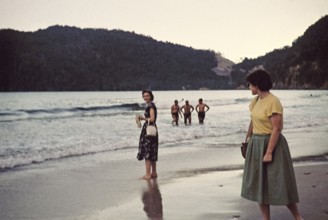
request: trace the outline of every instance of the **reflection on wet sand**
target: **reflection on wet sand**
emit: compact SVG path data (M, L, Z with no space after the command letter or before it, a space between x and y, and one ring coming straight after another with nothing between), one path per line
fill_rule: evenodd
M156 179L146 180L147 184L147 188L145 188L142 194L142 198L141 198L144 205L144 208L143 208L146 213L148 218L152 220L162 220L163 218L163 212L162 199L161 195Z

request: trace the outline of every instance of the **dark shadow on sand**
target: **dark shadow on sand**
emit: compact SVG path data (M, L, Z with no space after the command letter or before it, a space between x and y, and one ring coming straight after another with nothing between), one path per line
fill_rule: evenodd
M147 186L143 192L141 198L144 205L143 209L147 215L148 218L152 220L163 220L163 210L162 199L161 195L156 179L146 180Z

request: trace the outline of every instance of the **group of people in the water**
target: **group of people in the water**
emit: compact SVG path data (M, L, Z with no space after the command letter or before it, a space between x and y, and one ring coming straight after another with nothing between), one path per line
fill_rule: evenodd
M191 122L191 114L195 109L198 114L199 124L203 124L204 122L205 117L205 113L210 109L208 105L204 103L202 98L200 98L198 103L195 108L191 105L190 105L188 100L185 101L185 103L181 108L178 104L178 100L175 100L173 105L171 107L171 112L173 120L172 119L172 124L179 125L178 120L179 122L179 114L182 119L182 114L183 116L185 125L189 124L190 126Z

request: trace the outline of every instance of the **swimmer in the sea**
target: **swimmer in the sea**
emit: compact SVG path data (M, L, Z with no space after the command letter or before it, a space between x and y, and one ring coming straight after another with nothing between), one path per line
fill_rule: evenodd
M184 122L186 126L187 124L187 119L188 121L190 126L191 122L191 114L194 110L194 107L191 105L190 105L188 100L186 100L185 102L185 106L184 104L180 109L181 113L182 111L184 115Z
M178 106L178 102L179 101L175 100L173 105L171 107L171 112L173 120L172 123L172 124L176 123L174 124L178 125L179 118L179 114L181 118L182 116L179 105Z
M204 122L205 116L205 112L206 112L210 109L208 105L204 103L203 104L203 100L201 97L199 100L199 104L197 104L196 109L196 110L198 113L199 124L203 124ZM205 109L206 107L206 111Z

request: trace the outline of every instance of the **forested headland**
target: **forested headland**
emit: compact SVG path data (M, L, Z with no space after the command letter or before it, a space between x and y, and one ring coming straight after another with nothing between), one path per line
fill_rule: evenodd
M292 44L292 46L287 46L283 48L275 50L255 59L249 59L245 58L242 62L233 66L232 69L231 76L234 82L238 85L245 85L245 77L247 73L257 68L263 68L270 72L274 82L274 88L293 89L328 89L328 16L325 16L308 28L303 35L297 38Z

